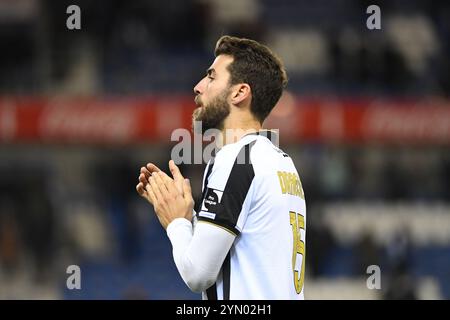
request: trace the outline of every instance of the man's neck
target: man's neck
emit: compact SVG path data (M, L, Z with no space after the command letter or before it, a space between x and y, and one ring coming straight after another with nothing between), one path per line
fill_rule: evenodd
M225 145L239 141L244 135L254 132L258 132L262 128L261 123L253 118L237 117L232 117L234 118L229 118L224 121L224 126L221 132L222 145Z

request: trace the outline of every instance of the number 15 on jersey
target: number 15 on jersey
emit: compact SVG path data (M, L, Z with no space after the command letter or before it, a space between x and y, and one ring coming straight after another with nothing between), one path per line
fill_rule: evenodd
M304 216L298 213L290 211L290 224L292 228L293 236L293 248L292 261L293 275L294 285L297 293L299 294L302 289L304 284L305 264L305 244L303 240L301 240L301 229L305 230L305 221ZM302 255L303 257L302 259L301 270L296 270L296 264L298 255Z

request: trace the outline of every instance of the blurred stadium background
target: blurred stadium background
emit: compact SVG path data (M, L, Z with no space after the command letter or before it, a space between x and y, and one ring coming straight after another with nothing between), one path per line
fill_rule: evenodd
M200 299L185 287L172 262L170 243L148 205L136 195L135 186L140 166L151 160L166 169L171 149L170 134L174 128L189 127L193 101L192 89L212 61L214 44L221 34L251 37L270 45L284 60L290 77L288 89L266 125L281 130L280 145L295 161L301 175L307 201L307 262L306 299L450 299L450 6L447 1L257 0L86 1L46 0L0 0L0 299ZM381 6L382 29L371 31L366 28L366 7L372 3ZM82 290L66 289L66 267L73 264L81 266ZM81 30L66 29L66 8L73 3L81 7ZM368 265L381 266L381 290L367 290ZM184 165L183 172L192 179L198 197L203 165Z

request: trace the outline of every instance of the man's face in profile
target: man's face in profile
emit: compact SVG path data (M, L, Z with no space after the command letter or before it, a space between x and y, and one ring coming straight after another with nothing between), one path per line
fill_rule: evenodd
M206 76L195 86L194 91L196 93L195 102L197 106L193 113L193 121L202 121L202 133L209 129L222 129L224 121L230 112L230 108L228 100L230 89L229 81L230 79L230 74L227 68L232 62L233 60L232 56L223 55L219 55L208 70ZM197 131L194 126L194 132Z

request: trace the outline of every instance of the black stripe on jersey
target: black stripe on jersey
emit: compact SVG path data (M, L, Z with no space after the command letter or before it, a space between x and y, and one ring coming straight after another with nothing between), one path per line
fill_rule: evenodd
M217 295L217 287L215 282L211 287L206 290L206 296L207 300L218 300Z
M223 300L230 300L230 290L231 268L231 262L230 253L229 251L223 263L221 268L221 272L223 283ZM209 300L218 300L217 293L217 283L214 283L211 287L206 290L206 298Z
M198 215L198 221L207 221L225 228L238 236L240 232L236 227L237 222L244 202L254 177L254 170L250 160L250 153L251 149L256 142L256 140L242 147L237 156L234 163L228 178L220 203L214 205L215 219ZM204 195L205 197L211 189L205 186ZM202 202L205 198L203 196Z
M230 286L231 268L230 253L229 251L225 259L222 267L223 281L223 300L230 300Z
M201 209L201 204L206 195L207 189L208 179L212 171L212 169L214 165L214 158L212 158L207 168L207 172L205 176L205 178L203 182L203 186L202 195L200 201L196 201L194 211L195 209L195 212L199 213Z
M198 212L201 210L201 203L203 200L206 194L207 190L208 179L212 171L212 169L214 165L214 159L213 157L210 163L209 163L203 184L202 196L201 201L199 201L196 205L195 211ZM206 298L209 300L217 300L217 287L215 282L211 287L206 290Z

